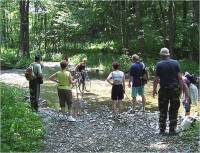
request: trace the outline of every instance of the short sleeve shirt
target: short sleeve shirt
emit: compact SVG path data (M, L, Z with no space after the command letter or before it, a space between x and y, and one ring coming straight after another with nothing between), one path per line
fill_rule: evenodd
M169 58L170 59L161 60L161 61L157 63L156 67L156 71L155 76L158 76L160 79L160 86L175 85L179 85L178 77L177 73L180 72L180 65L178 61L177 60L173 60Z
M132 64L130 70L130 76L134 77L133 78L132 86L135 87L143 86L142 85L141 79L142 75L142 71L144 66L144 63L138 61L133 63Z

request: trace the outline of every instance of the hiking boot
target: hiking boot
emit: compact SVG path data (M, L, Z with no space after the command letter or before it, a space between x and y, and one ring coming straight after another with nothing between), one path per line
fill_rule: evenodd
M131 108L127 113L130 114L134 114L135 112L136 111Z
M165 130L161 130L157 133L159 134L157 135L164 136L166 135Z
M174 129L170 129L169 131L169 135L173 136L174 135L178 134L178 132Z
M69 122L75 122L76 120L71 116L69 116L68 119Z

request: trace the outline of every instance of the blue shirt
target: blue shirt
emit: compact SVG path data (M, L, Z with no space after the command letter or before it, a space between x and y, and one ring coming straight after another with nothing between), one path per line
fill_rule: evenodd
M160 86L175 85L179 85L178 77L177 73L180 72L180 65L178 61L177 60L173 60L169 58L168 59L162 60L161 61L157 63L156 68L156 72L155 76L158 76L160 79Z
M134 77L133 78L132 86L135 87L143 86L142 85L141 79L142 75L142 72L144 64L141 62L137 61L137 62L132 63L130 70L130 76Z

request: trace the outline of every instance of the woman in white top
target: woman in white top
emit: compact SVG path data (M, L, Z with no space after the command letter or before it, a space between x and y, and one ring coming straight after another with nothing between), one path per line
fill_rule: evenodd
M113 62L112 66L113 66L114 71L110 73L108 77L107 78L108 83L110 83L112 85L111 98L113 100L112 107L112 112L114 117L116 114L116 104L118 100L118 105L119 113L122 113L122 99L124 98L125 88L125 77L124 72L120 71L119 70L119 64L117 62Z

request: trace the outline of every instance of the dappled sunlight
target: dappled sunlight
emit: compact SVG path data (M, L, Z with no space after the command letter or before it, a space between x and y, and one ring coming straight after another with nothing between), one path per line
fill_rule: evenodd
M1 82L8 84L16 85L21 87L25 87L28 86L29 82L26 79L24 75L25 70L17 70L13 69L15 70L1 70L0 81Z

